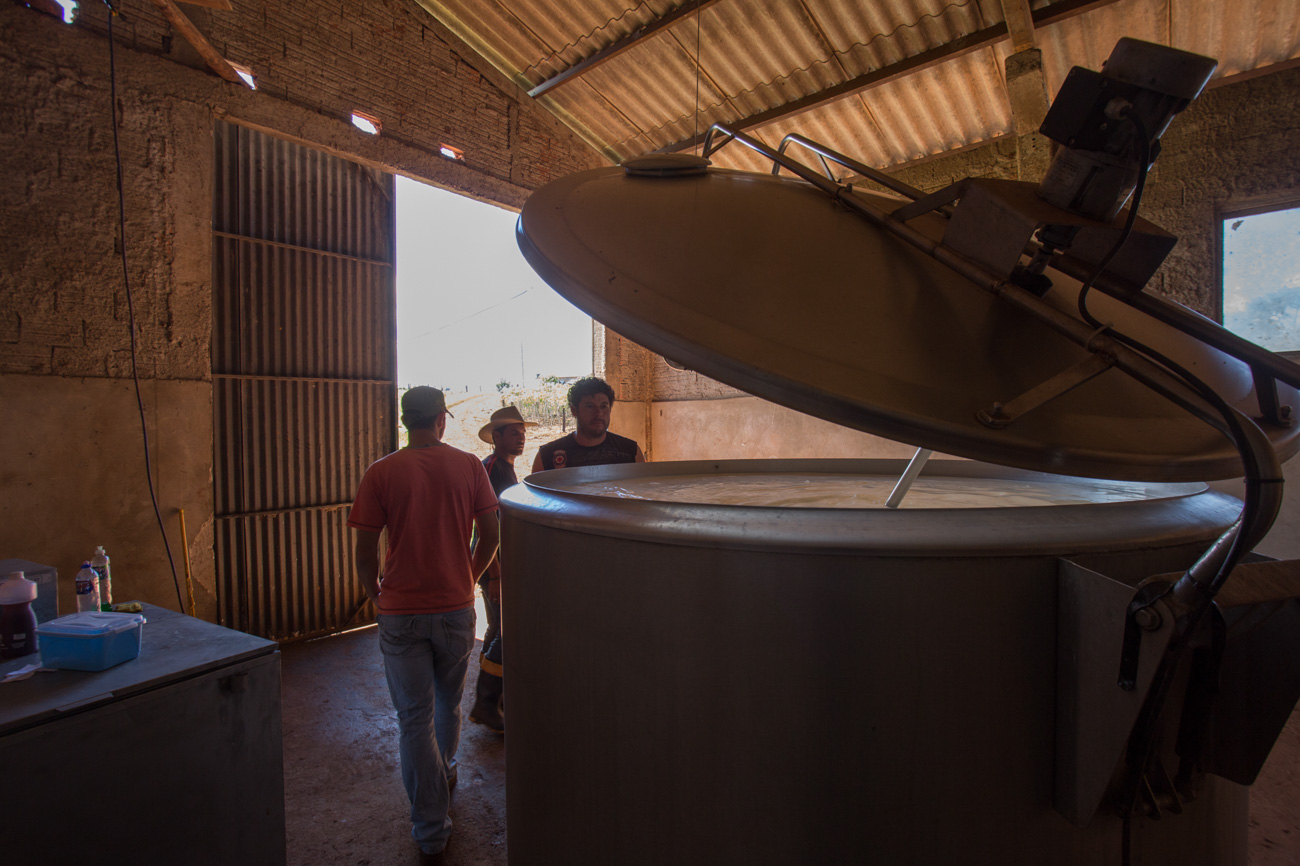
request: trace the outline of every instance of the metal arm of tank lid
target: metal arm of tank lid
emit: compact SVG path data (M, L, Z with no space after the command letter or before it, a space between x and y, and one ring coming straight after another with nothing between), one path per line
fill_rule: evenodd
M1248 364L1255 375L1257 390L1263 400L1269 400L1268 395L1258 389L1261 377L1270 383L1276 380L1300 389L1300 366L1249 342L1183 306L1153 294L1132 291L1125 286L1114 283L1104 272L1094 282L1093 289L1125 303L1163 323ZM1052 267L1082 282L1091 275L1086 267L1067 258L1055 261ZM1277 409L1277 423L1288 424L1293 423L1291 408L1281 404ZM1261 411L1264 417L1272 422L1269 408L1261 403Z
M790 133L783 138L777 153L783 155L790 143L798 144L811 151L818 156L828 178L836 180L828 164L828 160L845 167L866 179L915 201L922 199L926 196L925 192L901 181L882 171L860 162L797 133ZM778 174L781 164L774 163L772 175ZM950 215L950 208L936 208L938 212Z

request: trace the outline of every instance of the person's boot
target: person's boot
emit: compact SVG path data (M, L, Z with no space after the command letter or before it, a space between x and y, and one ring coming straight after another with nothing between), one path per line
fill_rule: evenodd
M504 718L499 707L503 690L503 681L502 676L488 672L487 666L500 668L484 658L477 681L475 701L469 716L471 722L483 725L493 732L503 734L505 730Z

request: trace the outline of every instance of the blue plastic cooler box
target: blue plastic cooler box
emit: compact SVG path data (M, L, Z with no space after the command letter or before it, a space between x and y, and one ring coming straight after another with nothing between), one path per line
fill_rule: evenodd
M87 611L60 617L37 625L38 646L43 667L61 669L88 671L101 671L137 657L140 653L142 625L146 620L143 614Z

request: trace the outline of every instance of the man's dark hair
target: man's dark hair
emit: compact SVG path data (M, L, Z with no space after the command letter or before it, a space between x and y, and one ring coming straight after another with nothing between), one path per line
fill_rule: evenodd
M612 405L616 400L613 388L601 378L595 377L586 377L575 382L567 392L567 398L570 409L576 414L577 408L583 398L597 394L605 394Z
M408 431L415 430L431 429L435 427L439 415L425 415L403 414L400 419L403 425Z

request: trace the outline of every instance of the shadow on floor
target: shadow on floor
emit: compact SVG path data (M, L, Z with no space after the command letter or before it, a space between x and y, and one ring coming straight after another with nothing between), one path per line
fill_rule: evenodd
M419 862L409 834L408 804L400 779L396 721L384 680L376 630L372 627L329 638L285 646L282 652L285 786L288 866L400 866ZM477 641L462 707L465 721L459 753L459 780L451 812L455 827L448 855L449 866L503 866L507 863L505 828L505 740L468 721L479 645ZM1300 713L1294 712L1250 794L1249 866L1292 866L1300 862Z
M407 866L418 863L416 848L410 837L409 806L400 778L397 724L384 679L376 629L371 627L324 639L282 647L284 755L288 866ZM506 865L504 739L468 721L480 645L477 641L462 705L464 722L459 753L459 779L451 811L454 828L448 851L448 866L502 866Z

